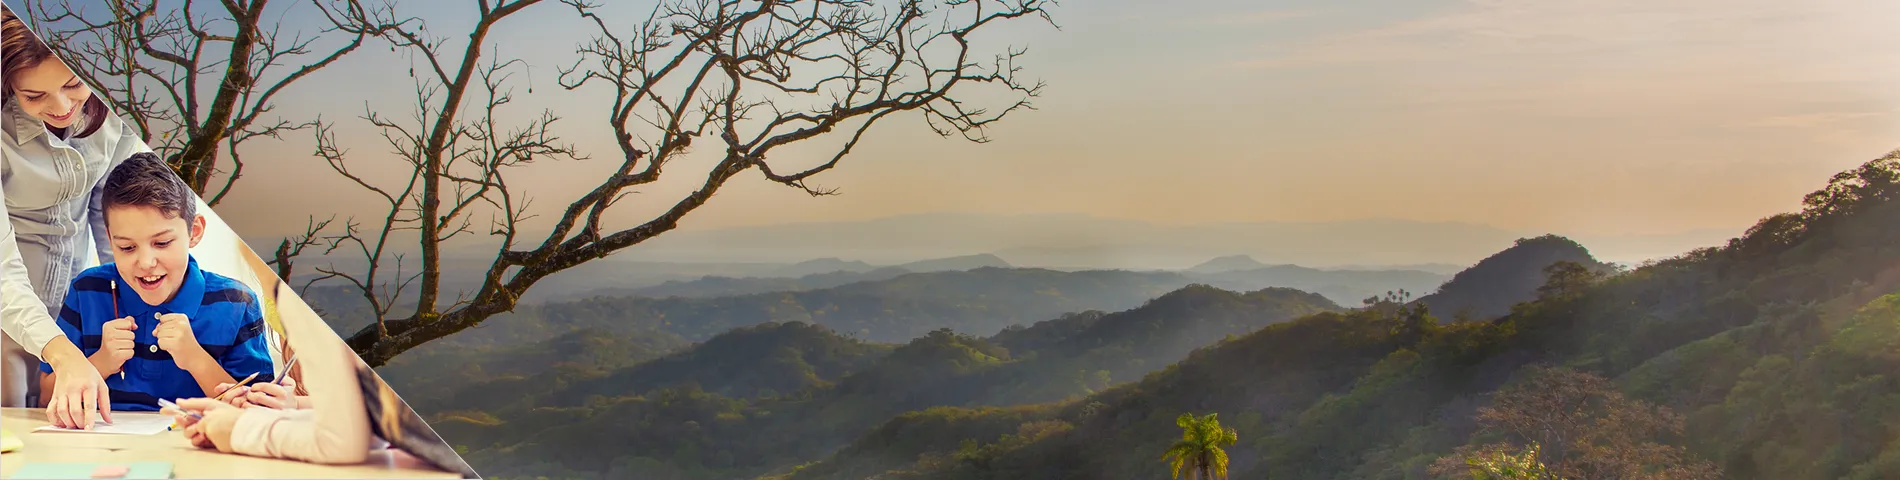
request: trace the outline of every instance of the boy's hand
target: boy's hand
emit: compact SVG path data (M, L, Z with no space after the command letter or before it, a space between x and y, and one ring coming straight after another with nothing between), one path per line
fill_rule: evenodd
M105 361L105 366L115 370L119 368L133 356L135 352L134 332L138 326L130 316L103 323L101 331L101 348L94 354L101 356Z
M178 357L193 358L198 357L205 353L200 345L196 340L192 330L189 318L182 314L164 314L158 316L159 324L154 331L154 335L160 348L172 354L176 360Z

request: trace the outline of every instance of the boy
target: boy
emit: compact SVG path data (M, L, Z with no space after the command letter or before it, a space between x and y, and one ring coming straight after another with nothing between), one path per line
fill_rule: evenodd
M160 411L157 401L218 395L217 386L257 373L256 383L274 379L261 308L249 288L230 278L200 269L188 250L201 241L207 221L196 213L197 198L168 166L151 153L137 153L115 168L104 181L102 207L106 231L113 253L113 262L88 269L76 277L57 322L69 338L80 339L79 346L106 380L113 410ZM42 385L49 389L54 377L49 365L41 363Z

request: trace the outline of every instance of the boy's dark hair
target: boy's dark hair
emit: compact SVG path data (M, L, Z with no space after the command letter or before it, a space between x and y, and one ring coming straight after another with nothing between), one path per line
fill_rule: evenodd
M135 153L111 171L103 186L102 209L126 206L143 206L155 208L166 215L185 219L189 225L195 216L196 202L195 195L167 164L150 152Z

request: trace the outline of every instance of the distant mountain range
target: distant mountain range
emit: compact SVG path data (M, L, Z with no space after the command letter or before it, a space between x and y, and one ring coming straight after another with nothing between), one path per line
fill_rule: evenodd
M1180 270L1215 257L1245 255L1268 264L1290 263L1311 266L1441 264L1467 265L1510 246L1519 238L1555 233L1584 243L1605 260L1632 263L1723 243L1745 228L1700 230L1664 235L1597 236L1565 234L1561 232L1519 232L1479 224L1378 219L1328 222L1262 222L1179 225L1071 214L1005 215L938 213L899 216L865 221L807 223L671 232L623 253L623 258L653 261L714 261L789 262L812 258L847 257L888 264L988 251L1016 266Z
M880 265L862 260L827 257L792 263L645 262L610 259L588 263L542 280L522 298L529 304L575 301L598 296L677 297L701 298L824 289L857 283L885 281L906 275L966 271L989 268L1000 269L1028 268L1056 272L1106 271L1102 269L1022 267L990 253L928 259L893 265ZM1325 295L1333 301L1353 305L1366 296L1392 290L1429 291L1450 278L1461 267L1432 264L1399 267L1355 266L1321 269L1289 264L1268 265L1245 255L1229 255L1206 261L1190 270L1135 270L1139 273L1168 274L1175 287L1198 282L1244 291L1268 287L1296 288ZM445 291L461 291L474 288L479 277L480 264L471 262L445 262ZM298 278L310 279L311 266L320 262L302 261Z
M938 274L991 270L1016 270L995 256L973 255L892 266L878 267L862 261L847 261L831 258L808 261L773 270L774 274L816 272L793 278L774 276L707 276L692 280L671 280L648 286L602 288L567 292L539 297L551 301L574 301L596 297L709 298L781 292L799 292L827 289L861 283L870 284L904 278L914 282L931 282L957 277ZM1174 288L1196 282L1242 291L1271 287L1295 288L1320 294L1339 304L1357 305L1363 298L1397 290L1429 291L1448 280L1451 275L1417 270L1325 270L1292 265L1265 265L1244 256L1221 257L1189 271L1148 271L1088 270L1068 272L1050 269L1026 268L1020 270L1077 274L1077 278L1087 278L1090 274L1116 272L1156 279Z
M1256 270L1207 274L1103 270L1070 272L1043 269L986 267L969 270L907 273L880 279L864 278L887 269L858 274L837 272L794 279L710 278L640 289L606 289L578 298L521 307L422 348L457 348L541 341L575 330L592 328L615 334L634 335L657 329L697 342L729 329L766 322L808 321L868 340L891 342L914 338L939 327L984 335L1074 312L1089 310L1118 311L1195 283L1239 292L1278 287L1315 293L1335 303L1357 305L1363 298L1394 290L1429 290L1444 282L1447 276L1417 271L1330 271L1283 266ZM362 298L342 287L330 286L305 291L304 299L325 311L325 319L340 331L354 331L370 323Z
M1118 269L1175 271L1209 266L1209 259L1244 259L1254 267L1285 263L1344 270L1420 270L1448 275L1512 245L1517 239L1558 232L1517 232L1479 224L1396 220L1317 222L1263 222L1193 225L1174 225L1071 214L1011 215L932 213L862 221L807 223L669 232L611 257L551 276L524 297L529 302L593 289L648 287L670 280L691 281L705 276L794 278L815 273L870 271L878 266L898 266L914 272L1009 266L1063 270ZM1591 247L1597 259L1628 264L1721 244L1744 230L1739 228L1699 230L1667 235L1601 236L1563 235ZM445 245L444 270L453 277L477 278L495 254L492 244ZM313 256L299 260L299 272L305 275L328 260ZM278 238L248 238L262 252L277 244ZM339 259L344 271L353 271L352 258Z
M826 274L839 272L860 273L870 272L884 268L892 268L906 272L916 273L942 271L961 271L987 267L1008 268L1014 265L990 253L921 260L887 267L882 267L859 260L846 261L835 257L829 257L803 261L773 270L773 277L791 278L817 274Z

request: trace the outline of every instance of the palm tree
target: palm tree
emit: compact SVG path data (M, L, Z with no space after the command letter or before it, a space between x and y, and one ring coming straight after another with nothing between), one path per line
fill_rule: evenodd
M1235 444L1238 439L1235 429L1222 427L1217 419L1217 414L1211 413L1198 419L1192 413L1183 413L1176 422L1183 430L1182 440L1173 445L1162 458L1170 461L1174 478L1182 478L1184 473L1190 473L1195 480L1212 480L1228 478L1228 456L1223 448Z

